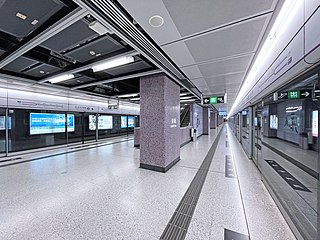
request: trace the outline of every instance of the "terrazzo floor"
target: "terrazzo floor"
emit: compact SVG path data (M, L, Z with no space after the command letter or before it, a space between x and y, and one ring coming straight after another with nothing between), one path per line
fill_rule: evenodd
M133 148L133 140L66 154L0 168L0 239L137 239L146 240L159 239L168 222L188 187L216 137L220 129L210 131L210 135L203 136L181 148L181 160L165 174L139 168L139 149ZM224 228L250 236L252 240L291 239L295 238L263 184L259 174L252 161L248 159L232 134L228 133L229 148L226 148L225 140L228 129L226 124L222 134L190 225L186 239L224 239ZM236 178L225 178L225 154L231 155L235 163Z

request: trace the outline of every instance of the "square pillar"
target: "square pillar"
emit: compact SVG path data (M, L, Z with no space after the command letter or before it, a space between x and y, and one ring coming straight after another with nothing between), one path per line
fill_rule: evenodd
M145 76L140 79L140 116L141 120L140 135L140 167L146 169L162 172L165 172L171 168L174 164L180 160L180 87L164 74L154 74L156 75Z
M210 117L210 128L212 129L216 129L217 125L217 116L216 118L217 113L215 112L211 112Z
M207 107L203 107L203 134L205 135L209 135L210 131L210 109Z

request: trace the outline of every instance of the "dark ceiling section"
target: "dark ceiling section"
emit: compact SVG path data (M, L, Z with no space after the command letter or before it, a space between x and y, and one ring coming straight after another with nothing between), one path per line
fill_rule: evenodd
M59 29L57 33L38 44L32 44L39 36L43 36L48 30L53 29L54 24L63 21L68 22L73 17L69 14L82 9L72 1L64 0L0 0L0 73L25 78L39 83L65 73L73 73L75 78L54 84L70 88L76 87L89 93L111 96L139 92L139 78L134 78L116 82L112 79L157 69L153 64L137 53L132 54L133 48L104 26L88 13L84 13L71 24ZM94 73L91 67L97 62L101 63L121 56L134 55L134 62ZM28 48L19 55L14 54L27 46L33 46ZM108 80L111 82L102 84L99 82ZM87 84L93 84L90 86L80 87Z
M121 95L131 93L135 93L139 92L140 87L139 82L140 84L139 78L133 78L128 80L112 82L110 83L100 84L82 89L83 90L89 92L91 92L104 95L113 96Z

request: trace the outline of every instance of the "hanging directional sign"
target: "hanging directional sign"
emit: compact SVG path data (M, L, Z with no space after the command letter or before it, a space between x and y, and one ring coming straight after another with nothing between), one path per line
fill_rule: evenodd
M296 99L307 98L311 98L312 96L312 90L291 90L287 92L279 92L278 95L278 100L287 99Z
M300 90L300 98L311 98L312 96L312 90Z
M224 96L213 96L209 97L203 98L203 104L211 104L224 103Z
M210 102L210 98L203 98L203 103L205 104L209 104Z

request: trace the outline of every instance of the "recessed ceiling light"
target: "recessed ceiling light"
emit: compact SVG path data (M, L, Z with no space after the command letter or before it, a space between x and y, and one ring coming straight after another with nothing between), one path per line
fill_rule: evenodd
M44 74L46 72L42 70L38 71L41 73L39 74Z
M32 25L36 25L39 21L36 19L31 22Z
M23 20L26 20L27 18L27 16L19 12L17 12L16 15L17 17Z
M94 56L95 55L96 55L95 51L91 50L90 52L89 50L90 55Z
M97 57L102 55L100 54L102 53L100 53L96 54Z
M157 15L155 15L151 17L150 16L149 23L152 27L161 27L163 25L164 21L164 20L161 16Z

